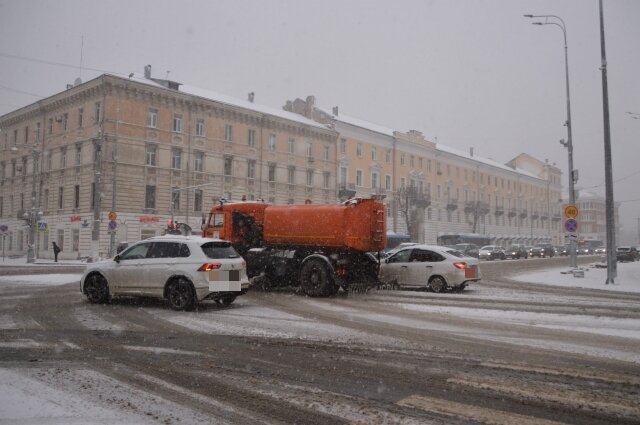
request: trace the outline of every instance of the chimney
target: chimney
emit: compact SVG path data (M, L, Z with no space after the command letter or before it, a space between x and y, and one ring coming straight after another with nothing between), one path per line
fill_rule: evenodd
M304 116L307 118L312 119L313 117L313 112L315 108L315 97L311 95L307 96L304 109Z
M147 79L151 79L151 65L146 65L144 68L144 77Z
M339 110L338 106L334 106L332 110L334 116L338 116L339 114Z
M472 147L470 147L469 153L472 158L474 155L474 148Z
M248 92L248 101L252 103L254 102L254 98L255 94L254 92L250 92L249 94Z

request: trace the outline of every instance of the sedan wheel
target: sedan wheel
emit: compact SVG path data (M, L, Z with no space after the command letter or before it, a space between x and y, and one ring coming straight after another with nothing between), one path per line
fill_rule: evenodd
M191 283L184 278L178 278L169 284L166 293L167 299L171 309L180 311L182 310L189 311L193 309L195 305L195 294Z
M108 284L105 278L101 274L95 273L88 277L85 283L84 290L86 296L89 302L97 304L104 303L108 301L109 297L109 293Z
M439 276L435 276L431 278L429 282L429 286L433 292L437 293L441 293L442 292L447 288L447 284L443 277Z

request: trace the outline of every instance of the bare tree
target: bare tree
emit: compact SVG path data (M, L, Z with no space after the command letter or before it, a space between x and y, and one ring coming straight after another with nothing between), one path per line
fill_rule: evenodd
M403 219L406 225L407 232L413 241L419 241L423 238L420 237L421 225L424 221L424 211L430 204L430 199L429 195L420 191L414 186L400 188L395 192L394 197L397 207L398 212Z

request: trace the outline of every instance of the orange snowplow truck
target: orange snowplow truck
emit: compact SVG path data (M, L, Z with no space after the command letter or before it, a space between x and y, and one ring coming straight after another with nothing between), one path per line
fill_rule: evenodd
M329 296L335 294L341 287L345 290L360 289L377 285L379 261L374 253L380 252L386 245L386 218L385 207L379 196L371 198L353 198L340 204L273 205L260 202L221 203L211 209L207 222L203 224L203 236L228 240L246 260L248 273L254 285L266 289L279 286L297 286L309 296Z

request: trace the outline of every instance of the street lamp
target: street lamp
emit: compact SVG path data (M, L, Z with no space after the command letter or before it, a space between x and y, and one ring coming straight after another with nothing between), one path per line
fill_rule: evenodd
M574 185L577 179L573 167L573 154L572 131L571 120L570 97L569 72L568 65L568 50L566 30L566 26L563 20L559 16L553 15L536 15L528 14L523 16L527 18L544 18L544 22L533 22L534 25L554 25L558 27L562 30L564 39L565 61L566 98L567 115L567 119L565 124L567 128L567 141L561 140L560 143L567 148L568 154L569 204L575 204L575 192ZM570 267L575 269L577 265L576 250L576 242L574 238L570 238Z

